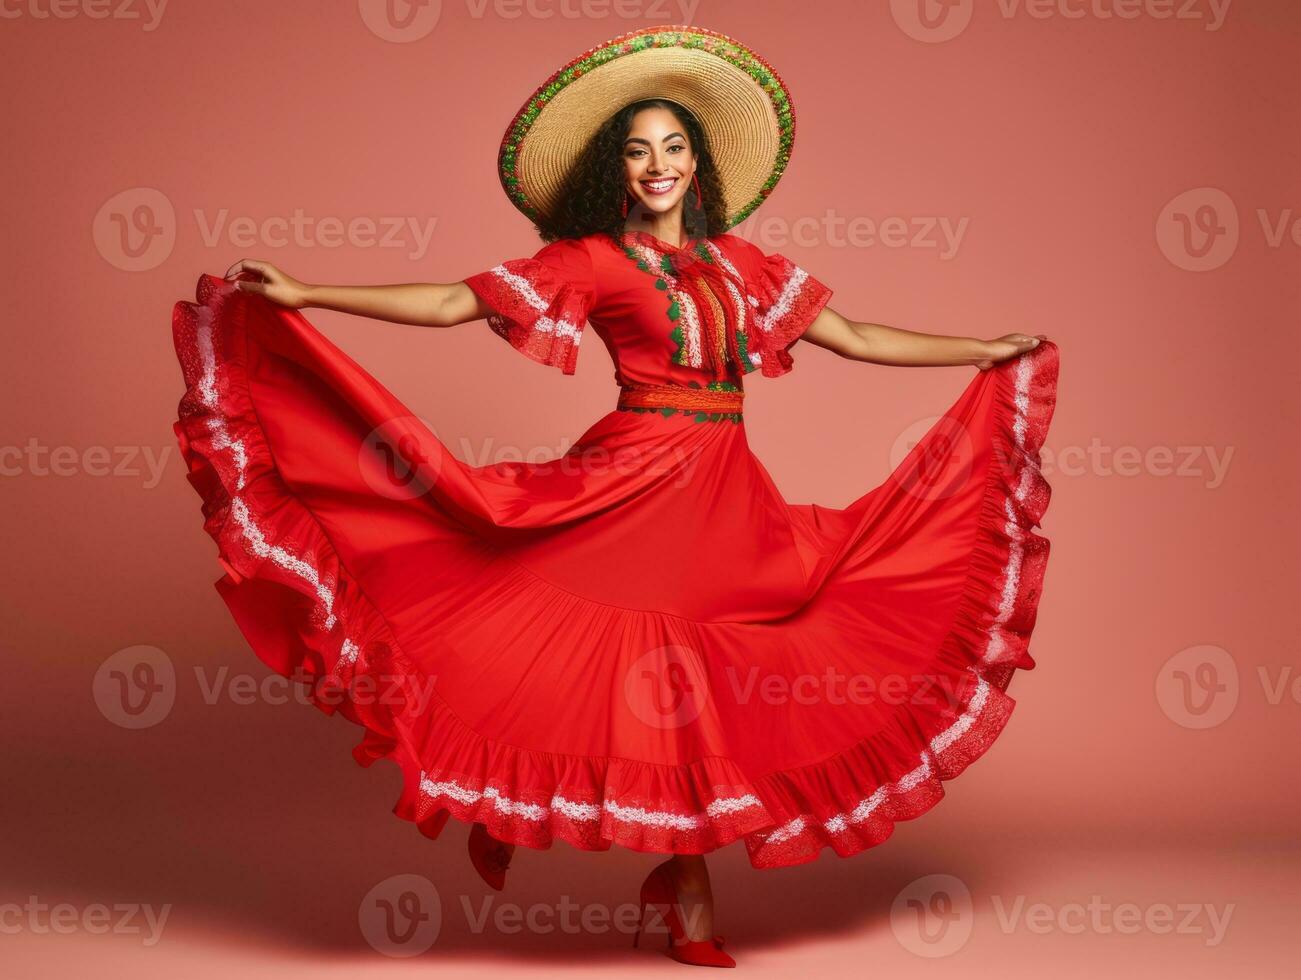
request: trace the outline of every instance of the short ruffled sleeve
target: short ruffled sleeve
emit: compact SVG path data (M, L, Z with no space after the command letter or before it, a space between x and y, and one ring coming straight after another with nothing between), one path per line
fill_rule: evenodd
M759 365L763 376L776 376L787 373L794 363L789 350L828 303L833 290L779 252L767 254L750 242L730 234L726 236L742 254L748 266L746 277L752 316L759 343Z
M593 265L585 243L576 239L561 239L543 246L533 257L508 260L488 270L468 277L463 281L494 311L486 318L490 328L523 354L540 363L560 368L564 374L574 374L579 345L593 301L595 290Z

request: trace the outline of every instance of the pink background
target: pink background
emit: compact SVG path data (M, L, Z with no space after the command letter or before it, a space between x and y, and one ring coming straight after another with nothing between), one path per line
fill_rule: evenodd
M790 85L798 121L794 157L775 194L736 232L803 265L836 291L830 305L851 319L979 337L1042 331L1062 347L1059 402L1044 461L1055 494L1042 529L1054 545L1032 650L1040 666L1011 685L1019 707L996 749L949 787L949 799L866 855L764 874L750 869L738 844L712 859L721 930L750 974L909 972L913 975L1085 976L1158 964L1194 977L1278 971L1295 930L1298 692L1298 649L1286 623L1297 597L1296 333L1301 232L1270 240L1277 221L1301 221L1297 62L1301 9L1286 0L1237 0L1217 23L1208 0L1191 4L1201 18L1153 16L1163 3L1135 4L1139 17L1106 16L1121 0L1042 4L958 3L934 34L916 27L914 2L724 2L606 5L441 3L415 12L438 21L422 38L403 40L378 3L174 2L158 18L48 14L49 0L23 0L0 27L6 100L4 441L6 657L0 902L172 904L157 946L131 934L47 933L0 915L15 975L205 976L386 975L400 971L680 970L616 934L472 933L458 904L488 895L467 864L462 825L432 843L388 813L399 788L396 768L357 769L349 754L359 730L301 706L204 698L221 673L266 679L211 585L221 572L170 431L182 385L168 330L171 304L242 256L265 258L315 282L455 281L540 244L497 185L495 151L509 117L551 70L611 36L651 24L692 23L739 38L770 60ZM309 318L423 417L463 459L550 458L615 403L610 359L594 342L571 379L515 354L481 322L437 332L308 310ZM899 369L856 363L800 343L791 376L747 387L749 441L790 500L842 506L885 478L909 429L954 402L972 369ZM520 851L500 902L632 902L650 855ZM1099 895L1109 903L1235 906L1222 943L1176 931L1002 927L996 911L1020 898L1056 909ZM381 879L406 872L428 876L443 899L443 932L427 954L403 961L374 953L357 925L358 902ZM160 648L176 673L175 705L157 725L129 731L97 706L101 664L137 644ZM971 939L941 958L916 955L891 905L915 878L952 874L969 888ZM426 251L408 233L401 248L231 238L228 222L293 216L435 222ZM829 225L839 219L967 222L954 254L915 240L845 244ZM132 261L115 224L144 203L161 233ZM1180 215L1239 233L1182 238ZM1183 701L1182 675L1227 690ZM799 221L808 243L778 237Z

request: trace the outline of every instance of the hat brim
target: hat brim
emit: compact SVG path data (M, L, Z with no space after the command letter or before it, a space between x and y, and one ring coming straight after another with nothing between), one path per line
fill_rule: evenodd
M498 159L501 182L513 204L533 221L552 214L559 202L569 173L592 136L612 113L639 99L658 97L678 102L696 115L703 128L724 190L728 229L745 219L771 193L790 159L796 122L788 90L781 78L760 56L736 40L705 29L685 26L648 28L618 36L578 56L548 78L516 113L502 141Z

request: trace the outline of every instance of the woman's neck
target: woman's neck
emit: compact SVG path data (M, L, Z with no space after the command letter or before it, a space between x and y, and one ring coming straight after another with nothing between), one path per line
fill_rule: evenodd
M675 209L663 215L655 214L637 219L629 218L625 223L625 231L641 231L674 248L680 248L685 245L681 209Z

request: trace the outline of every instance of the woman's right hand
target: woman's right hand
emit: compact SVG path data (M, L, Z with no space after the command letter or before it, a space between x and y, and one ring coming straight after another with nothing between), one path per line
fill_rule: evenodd
M228 280L242 272L255 274L257 279L235 281L236 288L242 291L259 293L278 305L294 309L300 309L307 305L310 286L288 275L269 262L251 259L241 259L226 272L225 276Z

